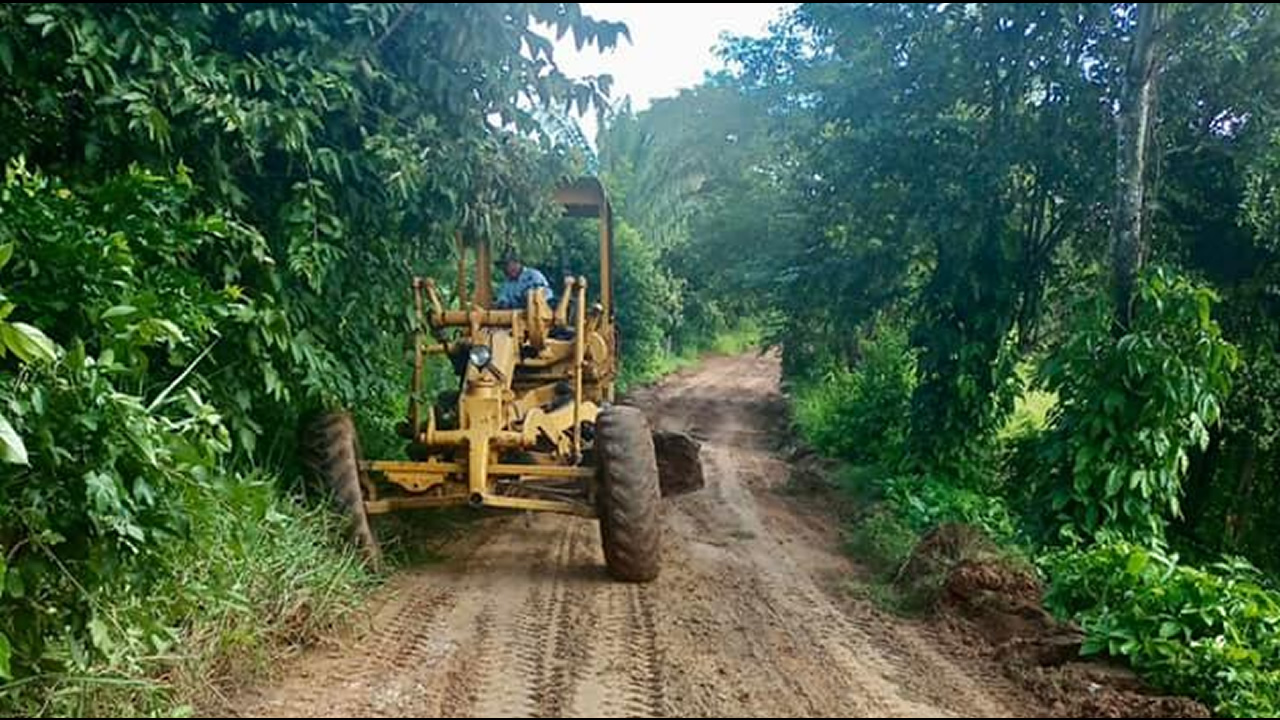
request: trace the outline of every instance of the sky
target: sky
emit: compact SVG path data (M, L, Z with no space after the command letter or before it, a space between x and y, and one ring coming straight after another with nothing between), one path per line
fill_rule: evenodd
M713 52L722 32L744 35L764 35L769 22L779 15L784 3L725 4L703 3L581 3L584 13L598 19L624 22L631 32L631 43L621 36L617 47L602 54L597 47L586 47L579 53L569 32L556 44L555 57L557 64L570 76L609 74L613 76L612 101L630 95L634 111L643 110L653 99L676 95L681 88L690 87L701 81L706 71L719 68L721 64ZM589 140L594 143L596 129L593 112L578 119Z

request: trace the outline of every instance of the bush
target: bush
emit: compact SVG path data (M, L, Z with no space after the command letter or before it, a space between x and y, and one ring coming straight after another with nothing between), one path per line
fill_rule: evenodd
M1224 340L1210 310L1216 296L1209 289L1157 268L1142 275L1130 327L1115 333L1110 304L1100 297L1089 299L1082 314L1082 325L1043 369L1047 384L1060 397L1044 447L1045 475L1040 492L1065 534L1088 537L1105 527L1136 537L1162 537L1167 518L1181 513L1179 500L1191 450L1207 446L1210 427L1217 422L1236 360L1236 350Z
M957 523L979 528L988 536L1002 543L1013 542L1017 536L1017 525L1004 499L997 495L989 495L930 476L918 475L900 475L881 480L886 499L896 508L899 515L919 534L943 524Z
M290 330L269 293L251 294L236 282L272 266L261 237L220 214L205 214L192 206L198 193L183 175L171 178L134 170L100 184L75 188L29 170L20 160L9 163L0 193L0 436L0 681L0 708L23 712L114 712L161 701L172 688L155 682L168 665L188 667L197 659L252 648L267 653L281 623L297 627L291 638L312 637L316 623L330 623L363 574L328 542L319 516L284 509L268 481L243 479L266 421L287 408L289 379L324 373L336 360ZM191 677L205 683L209 668L201 666Z
M883 322L860 346L860 360L854 368L833 370L819 381L802 384L795 395L795 415L801 432L807 441L826 454L856 462L894 462L900 457L907 435L911 396L915 386L914 358L909 349L905 332Z
M763 341L763 327L751 317L742 320L733 328L717 334L710 344L711 351L721 354L730 355L738 354L760 345Z
M890 509L881 507L867 514L850 531L848 545L849 552L888 580L908 559L917 541L917 534Z
M1233 717L1275 717L1280 710L1280 593L1266 584L1256 569L1241 561L1216 564L1204 569L1180 565L1175 555L1123 541L1110 541L1081 552L1066 549L1050 555L1043 561L1052 580L1046 603L1057 613L1078 619L1089 636L1084 651L1125 657L1146 676L1169 691L1186 693L1210 705L1218 715Z
M1017 375L1022 390L1015 400L1012 411L998 435L999 440L1006 443L1015 443L1044 432L1048 428L1051 413L1057 402L1057 395L1034 386L1034 364L1028 363L1019 368Z
M0 476L0 675L15 682L0 688L0 709L25 713L39 707L76 714L130 711L155 707L227 673L226 658L264 660L281 643L308 640L339 617L366 579L361 567L338 547L322 512L304 513L281 502L268 479L239 479L221 468L231 442L217 412L190 388L148 402L119 390L113 383L128 370L104 353L92 358L79 343L55 363L28 367L16 376L0 375L0 403L25 456ZM178 685L157 682L166 670ZM244 671L266 665L246 662Z

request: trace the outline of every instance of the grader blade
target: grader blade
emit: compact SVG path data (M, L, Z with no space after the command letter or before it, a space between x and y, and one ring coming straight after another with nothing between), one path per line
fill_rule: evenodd
M703 488L705 481L700 455L701 445L687 434L670 431L656 431L652 433L659 471L659 483L662 496L671 497L694 492Z

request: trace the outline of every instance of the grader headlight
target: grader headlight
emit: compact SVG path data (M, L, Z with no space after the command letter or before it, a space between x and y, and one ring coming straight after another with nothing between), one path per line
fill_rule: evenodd
M469 362L478 369L484 370L492 361L492 352L491 348L485 345L477 345L471 347L469 351Z

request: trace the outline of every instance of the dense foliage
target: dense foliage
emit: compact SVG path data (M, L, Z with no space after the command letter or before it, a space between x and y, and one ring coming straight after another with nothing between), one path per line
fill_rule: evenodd
M1059 351L1044 366L1048 386L1058 397L1044 459L1047 472L1036 480L1044 485L1043 511L1061 514L1055 524L1081 537L1091 537L1105 527L1141 538L1163 539L1165 519L1180 516L1183 481L1193 452L1207 449L1210 429L1218 424L1222 399L1227 396L1236 358L1234 348L1222 340L1221 331L1211 317L1212 291L1157 269L1140 279L1128 327L1116 334L1110 307L1093 297L1082 311L1081 328L1075 328Z
M1055 610L1078 619L1089 636L1083 651L1089 654L1104 653L1127 658L1165 688L1205 698L1218 715L1230 717L1270 717L1280 710L1280 638L1275 631L1280 622L1280 593L1248 563L1223 561L1201 569L1178 564L1178 557L1161 550L1125 542L1104 542L1085 552L1056 553L1045 560L1054 580L1047 600Z
M555 231L550 187L581 170L581 155L562 143L554 119L598 104L609 78L568 79L554 64L551 37L569 34L580 47L610 47L626 34L626 27L585 16L575 4L7 4L0 5L0 125L5 128L0 191L0 559L0 706L17 713L113 713L156 701L152 680L187 674L196 688L219 678L227 655L269 653L273 640L306 640L337 618L367 578L329 536L325 517L281 501L281 489L300 489L294 451L300 419L335 405L356 408L375 452L405 409L411 276L434 274L448 282L456 236L539 248Z
M906 441L911 398L916 380L916 368L903 331L887 322L874 329L859 349L859 363L853 368L839 366L801 385L795 395L795 415L800 430L816 448L828 454L859 462L882 462L892 465L902 460L892 454L902 449Z

